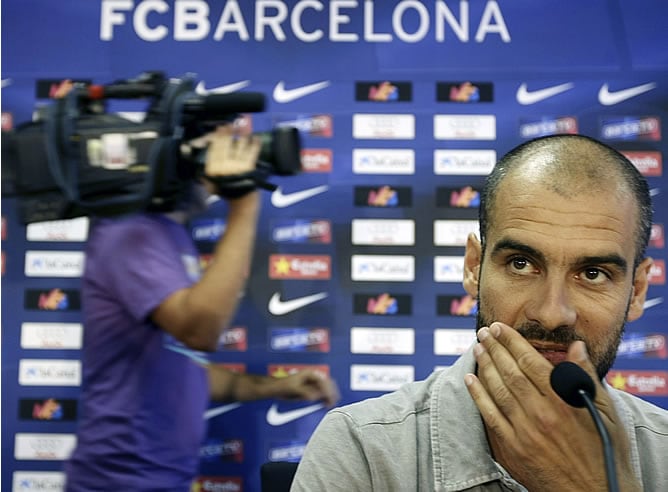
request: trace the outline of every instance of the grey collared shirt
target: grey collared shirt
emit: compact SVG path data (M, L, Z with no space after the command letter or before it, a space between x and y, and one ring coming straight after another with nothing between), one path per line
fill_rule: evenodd
M395 392L331 410L323 419L309 441L293 482L292 492L374 491L391 492L422 491L527 491L524 487L513 479L492 457L480 414L463 382L465 373L474 372L475 364L471 349L451 367L433 374L425 380L408 384ZM630 394L608 388L629 437L633 465L637 476L641 477L646 491L668 490L668 412Z

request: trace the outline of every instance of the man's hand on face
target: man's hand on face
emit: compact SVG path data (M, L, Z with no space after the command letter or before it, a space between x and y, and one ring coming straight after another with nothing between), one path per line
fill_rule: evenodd
M477 362L477 375L466 375L468 389L484 420L490 445L495 459L518 481L530 490L548 491L553 490L608 490L601 440L591 417L586 409L570 407L552 389L549 378L554 366L512 328L501 323L493 324L478 331L479 344L474 349ZM597 387L595 403L607 428L616 452L616 466L621 490L641 490L633 473L626 434L609 396L598 379L593 365L588 357L584 342L577 341L570 346L567 359L579 365L592 377Z

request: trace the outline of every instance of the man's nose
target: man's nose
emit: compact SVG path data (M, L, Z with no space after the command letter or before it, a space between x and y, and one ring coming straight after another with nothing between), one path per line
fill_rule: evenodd
M550 330L553 330L560 327L567 327L574 326L577 316L572 293L569 288L567 279L559 278L552 278L546 277L540 286L536 286L537 292L526 308L526 316L528 320L533 321Z

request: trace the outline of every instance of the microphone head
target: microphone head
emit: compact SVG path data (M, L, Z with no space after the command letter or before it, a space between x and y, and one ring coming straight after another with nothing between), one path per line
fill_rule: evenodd
M553 389L565 402L574 407L581 408L586 405L585 401L581 393L581 390L588 394L592 399L595 397L596 389L594 382L587 372L575 363L568 361L564 361L555 366L550 376L550 383Z

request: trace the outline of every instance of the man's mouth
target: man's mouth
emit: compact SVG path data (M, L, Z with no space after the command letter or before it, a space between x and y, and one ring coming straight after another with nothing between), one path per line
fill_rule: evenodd
M561 347L551 347L542 345L535 343L537 344L532 344L534 347L543 357L554 365L555 365L566 360L567 352L567 348Z

